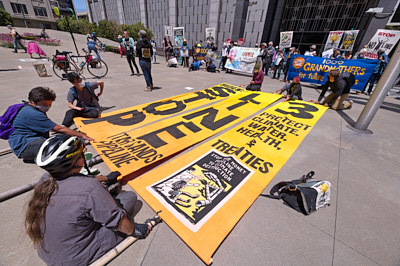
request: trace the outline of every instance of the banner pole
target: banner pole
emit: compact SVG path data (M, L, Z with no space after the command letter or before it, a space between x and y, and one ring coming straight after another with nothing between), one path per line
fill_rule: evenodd
M394 86L396 80L400 73L400 45L398 45L390 61L379 80L377 86L353 127L355 129L363 132L367 130L368 127L382 103L387 95L388 91Z
M2 202L22 194L31 190L35 188L35 187L38 183L38 181L37 181L18 187L2 193L0 193L0 202ZM103 162L102 158L99 156L97 156L90 160L89 160L86 162L89 168L90 167L99 163Z

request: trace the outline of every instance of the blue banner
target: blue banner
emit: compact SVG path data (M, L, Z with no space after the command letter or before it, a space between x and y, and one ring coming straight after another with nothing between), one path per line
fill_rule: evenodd
M349 72L355 74L356 84L350 89L355 90L362 90L367 83L377 64L378 60L366 59L332 59L300 55L292 55L290 65L289 67L288 80L292 80L294 77L299 76L301 81L318 84L325 84L329 71L336 68L340 73Z

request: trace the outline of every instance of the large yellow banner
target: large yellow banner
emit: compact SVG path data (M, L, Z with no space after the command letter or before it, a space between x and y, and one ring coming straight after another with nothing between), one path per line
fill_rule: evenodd
M244 91L244 89L233 85L223 83L204 90L193 92L154 102L127 108L107 113L102 115L101 118L92 119L80 118L75 118L74 121L80 131L85 133L92 138L96 140L108 136L110 132L126 132L158 120L164 119L172 115L187 111L203 105L221 100Z
M281 102L218 137L213 139L172 161L129 182L130 186L156 211L161 211L160 216L206 264L210 264L212 260L211 256L246 211L290 157L326 110L322 105L316 105L300 101Z
M245 91L241 93L207 107L174 117L168 118L146 126L131 131L127 131L120 132L120 128L108 129L108 136L96 139L92 144L109 168L113 171L120 171L123 177L137 170L176 153L207 138L261 110L282 97L281 96L267 93Z

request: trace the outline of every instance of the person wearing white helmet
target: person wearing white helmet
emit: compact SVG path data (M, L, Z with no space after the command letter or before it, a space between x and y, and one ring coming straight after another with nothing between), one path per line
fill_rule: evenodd
M133 216L141 209L141 203L133 191L121 191L118 195L112 196L108 191L106 186L118 183L119 172L113 172L106 176L97 176L85 175L78 173L86 165L83 153L85 149L84 144L79 138L62 135L57 135L44 142L37 156L37 165L47 171L36 186L28 205L25 220L26 231L38 252L39 257L48 265L87 265L95 261L119 243L127 236L131 235L137 238L145 238L153 227L148 224L149 220L142 224L133 223Z

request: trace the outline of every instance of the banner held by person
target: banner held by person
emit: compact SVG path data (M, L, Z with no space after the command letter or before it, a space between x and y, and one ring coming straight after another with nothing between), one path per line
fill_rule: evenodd
M173 36L172 31L172 26L166 25L164 25L164 30L165 36L169 36L171 37Z
M340 46L340 49L348 51L352 51L353 49L354 43L358 35L359 31L360 30L350 30L348 31L344 31L342 38L342 42Z
M181 47L183 43L184 35L184 27L174 27L173 30L174 37L175 43L178 47Z
M279 48L283 49L286 48L290 48L292 43L293 33L293 31L288 31L286 32L281 32L280 35L280 39Z
M173 160L128 183L155 211L161 211L160 216L191 249L207 264L213 263L211 256L243 215L295 151L305 137L327 109L327 107L299 101L287 101L276 105L237 126L233 129L219 136Z
M343 31L330 31L325 45L324 51L331 49L336 49L339 47L340 41L342 37L343 33Z
M226 68L237 71L248 73L252 73L259 54L260 54L260 49L258 48L240 47L233 47L230 51L225 67Z
M207 56L211 50L205 47L196 47L194 52L193 53L193 59L198 61L201 60L205 60Z
M103 114L100 118L91 119L81 118L75 118L74 121L81 132L84 132L95 139L103 138L110 135L110 133L115 134L123 132L127 132L139 127L161 119L164 119L172 115L187 111L201 106L208 103L215 102L220 100L245 91L244 89L233 85L223 83L197 92L192 92L153 102L127 108Z
M96 139L91 143L107 165L111 171L119 171L123 177L132 173L161 159L166 158L207 138L259 111L266 107L280 98L282 96L267 93L246 91L222 101L195 111L178 116L169 118L128 132L113 132L111 129L106 137Z
M356 83L351 89L356 90L362 90L368 81L377 63L377 60L353 59L349 60L343 59L331 59L319 57L314 57L298 55L292 55L289 70L288 79L291 80L296 76L300 77L301 81L319 84L325 84L330 70L335 69L339 70L341 72L339 73L350 72L355 75Z
M367 51L365 54L365 58L378 59L378 55L377 54L380 49L383 49L387 55L388 55L399 40L400 36L400 31L390 30L378 29L377 31L370 41L367 46Z

